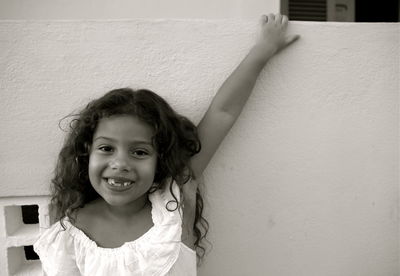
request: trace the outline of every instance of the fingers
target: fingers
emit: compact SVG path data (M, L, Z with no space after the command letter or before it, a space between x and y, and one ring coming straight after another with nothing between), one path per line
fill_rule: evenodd
M282 19L282 24L286 26L287 26L288 22L289 21L287 16L285 14Z
M275 19L275 15L271 13L268 15L268 23L274 23Z
M282 19L282 24L284 29L286 29L288 25L289 21L288 17L285 15L284 15Z
M269 13L271 14L266 15L262 15L261 20L262 23L277 24L281 24L285 27L287 26L288 22L289 21L287 16L279 13L275 14Z
M282 23L283 15L279 14L278 13L275 17L276 24L277 23L279 23L277 24Z
M262 14L261 18L260 22L261 20L261 25L263 25L268 22L268 18L267 15L263 15Z

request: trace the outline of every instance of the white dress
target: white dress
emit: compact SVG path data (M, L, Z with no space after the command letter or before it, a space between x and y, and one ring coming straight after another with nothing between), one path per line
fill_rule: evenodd
M181 241L182 227L182 220L178 210L171 212L166 209L167 202L174 199L167 186L164 191L158 190L148 196L152 204L151 214L154 226L136 240L127 242L117 248L101 248L82 231L71 224L67 217L64 221L65 232L58 221L43 232L39 239L34 243L34 249L39 256L42 263L43 271L49 276L61 275L66 276L84 275L89 276L133 275L148 276L152 275L185 276L196 275L196 253ZM173 186L174 195L180 199L179 188L174 181ZM168 206L174 209L173 203Z

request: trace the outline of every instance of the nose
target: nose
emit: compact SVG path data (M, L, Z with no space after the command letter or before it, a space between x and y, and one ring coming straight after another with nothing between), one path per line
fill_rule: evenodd
M119 156L115 156L115 158L110 161L110 165L111 169L119 171L123 171L128 172L132 169L129 163L129 162L125 156L117 155Z

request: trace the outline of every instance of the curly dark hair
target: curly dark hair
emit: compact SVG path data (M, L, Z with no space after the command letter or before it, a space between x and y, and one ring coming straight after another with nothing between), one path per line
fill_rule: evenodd
M90 148L95 130L100 119L116 115L133 115L151 126L156 131L152 141L158 153L157 167L153 182L160 185L151 191L164 188L168 179L177 183L182 195L182 186L192 178L196 178L189 164L191 157L201 151L201 146L196 127L189 119L176 113L165 100L155 93L146 89L134 90L130 88L113 89L101 97L92 101L81 111L77 114L67 116L73 118L69 124L69 129L63 146L59 155L51 188L51 207L56 219L65 227L61 220L66 217L73 221L72 213L100 196L89 183L88 169ZM201 242L206 236L209 225L206 219L202 216L203 210L203 199L198 186L196 192L196 203L195 220L193 229L196 239L194 244L198 258L203 259L205 252L205 248ZM178 202L172 190L172 185L168 185L174 198Z

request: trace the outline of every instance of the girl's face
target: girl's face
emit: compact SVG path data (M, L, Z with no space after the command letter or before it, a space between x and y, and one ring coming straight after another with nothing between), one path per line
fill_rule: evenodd
M119 115L101 119L98 124L94 134L89 159L89 178L92 186L103 199L109 204L113 206L122 206L132 203L138 199L143 199L147 196L147 192L153 183L157 162L157 154L156 150L152 145L152 138L154 134L153 128L138 119L137 117L129 115Z

